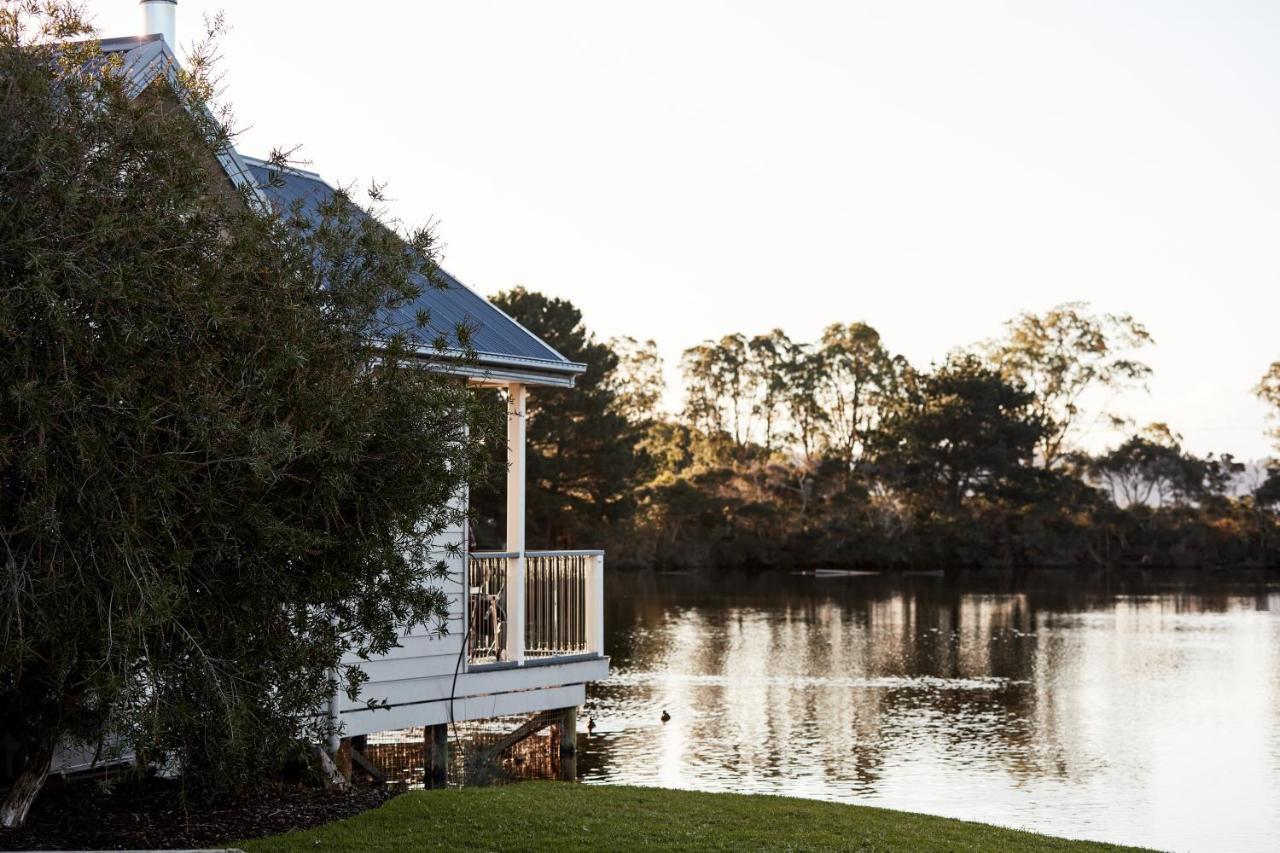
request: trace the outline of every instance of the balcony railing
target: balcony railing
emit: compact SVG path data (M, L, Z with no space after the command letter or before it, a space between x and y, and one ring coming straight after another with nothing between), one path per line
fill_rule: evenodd
M506 644L506 587L508 559L514 555L505 554L473 553L468 557L468 597L467 620L469 648L469 657L472 662L490 662L503 660Z
M479 552L468 555L468 638L471 664L506 662L522 664L529 658L543 659L603 653L603 551L544 551L536 552Z

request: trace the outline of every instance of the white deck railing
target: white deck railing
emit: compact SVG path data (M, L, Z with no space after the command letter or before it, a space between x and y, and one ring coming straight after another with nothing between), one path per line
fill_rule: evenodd
M468 558L468 624L469 660L474 664L505 662L523 665L527 659L547 660L562 657L603 654L603 552L596 550L574 551L472 552Z

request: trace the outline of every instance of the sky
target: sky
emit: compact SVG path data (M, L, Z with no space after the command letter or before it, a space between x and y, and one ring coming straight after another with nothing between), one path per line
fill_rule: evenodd
M336 183L387 181L392 212L412 225L436 221L449 271L484 294L520 285L574 301L596 335L655 339L674 372L681 350L704 339L781 327L796 340L815 339L828 323L864 321L878 328L887 346L921 366L1000 333L1004 319L1080 299L1099 311L1135 314L1158 342L1144 354L1155 372L1148 388L1108 401L1139 423L1167 421L1196 453L1229 452L1248 460L1268 455L1266 410L1250 391L1280 351L1280 50L1280 3L1243 0L1138 0L817 2L423 0L368 2L180 0L179 45L198 37L204 16L223 10L231 29L222 42L225 95L239 117L241 151L257 155L297 145L310 167ZM136 34L142 19L134 0L89 0L87 8L105 36ZM1084 439L1095 450L1117 439L1099 427Z

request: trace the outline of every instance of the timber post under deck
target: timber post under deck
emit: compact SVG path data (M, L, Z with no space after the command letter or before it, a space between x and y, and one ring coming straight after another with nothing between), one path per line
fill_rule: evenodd
M439 789L447 787L448 779L448 724L441 724L426 727L424 731L423 747L425 760L424 785L427 789Z
M575 781L577 777L577 762L576 757L577 735L577 719L578 709L575 705L561 710L556 721L559 737L559 780L564 781Z

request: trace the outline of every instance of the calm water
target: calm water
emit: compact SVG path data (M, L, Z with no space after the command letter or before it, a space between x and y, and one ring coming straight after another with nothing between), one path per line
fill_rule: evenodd
M941 579L614 575L610 576L607 609L612 677L594 688L587 709L598 727L580 742L579 770L587 781L791 795L933 813L1064 835L1178 850L1280 851L1280 585L1072 587L1043 579L1018 587L960 585Z

